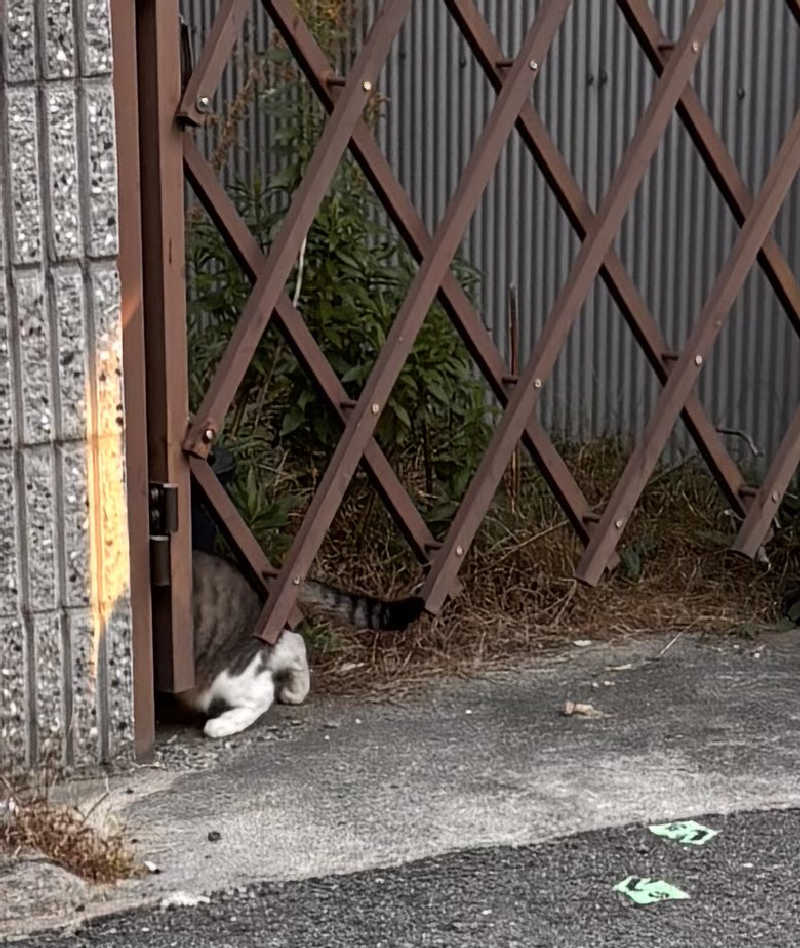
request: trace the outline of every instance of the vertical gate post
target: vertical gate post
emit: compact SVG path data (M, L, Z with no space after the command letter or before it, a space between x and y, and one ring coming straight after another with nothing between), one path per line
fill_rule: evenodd
M181 76L179 0L136 0L139 74L139 125L141 157L142 252L143 261L145 334L147 367L147 416L149 477L152 482L176 486L178 506L177 530L161 538L165 569L152 591L156 683L160 690L178 692L194 686L193 635L191 609L190 469L181 445L188 420L188 373L187 362L182 134L175 117L182 95Z
M118 264L122 306L124 383L126 408L126 469L130 550L130 579L132 615L134 734L136 757L141 759L149 754L154 740L154 688L148 516L148 480L146 419L144 411L146 400L144 320L142 299L141 218L139 184L139 152L136 31L135 0L111 0L118 182L119 248Z

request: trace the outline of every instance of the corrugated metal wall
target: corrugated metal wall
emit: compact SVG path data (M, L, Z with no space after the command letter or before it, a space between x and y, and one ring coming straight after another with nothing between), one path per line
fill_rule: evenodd
M379 132L387 156L431 229L441 217L495 98L441 1L417 0L412 15L394 45L380 84L387 101ZM535 88L534 102L593 207L601 200L651 94L655 78L613 0L575 0ZM735 237L735 224L676 115L618 235L616 249L675 349L680 348ZM758 189L800 102L800 31L781 0L729 0L698 66L695 86L750 189ZM528 354L576 255L578 241L533 161L515 136L509 143L464 240L463 253L482 272L482 313L502 349L506 349L505 302L509 283L519 286L522 359ZM714 422L745 430L771 455L800 399L800 346L763 275L752 273L701 379L701 395ZM650 369L604 286L598 281L560 359L540 411L549 429L578 437L639 430L653 408L657 389ZM269 165L269 119L264 114L243 120L227 173L244 178ZM530 0L477 0L507 54L514 54L538 4ZM255 0L253 16L223 81L222 96L231 99L256 52L264 49L269 30L259 1ZM774 235L800 277L800 184L796 183L774 229ZM691 0L654 0L653 8L668 35L677 39L693 5ZM184 0L197 49L218 5L213 0ZM374 14L381 0L365 0L364 25Z

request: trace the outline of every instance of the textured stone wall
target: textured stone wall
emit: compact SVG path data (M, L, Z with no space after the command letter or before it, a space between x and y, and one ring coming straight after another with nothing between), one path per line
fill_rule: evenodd
M0 602L0 771L47 762L83 764L128 754L132 745L132 692L127 529L124 480L121 329L117 255L116 171L108 0L7 0L0 4Z

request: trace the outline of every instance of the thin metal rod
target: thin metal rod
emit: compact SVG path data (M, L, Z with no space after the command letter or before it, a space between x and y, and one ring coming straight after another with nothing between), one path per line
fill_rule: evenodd
M472 480L422 592L428 611L436 612L443 606L451 579L457 572L484 516L488 510L505 468L527 420L535 409L538 397L615 237L626 211L656 149L679 96L696 64L700 50L719 14L724 0L698 0L674 54L657 85L652 99L615 174L612 184L553 308L524 373L495 432L485 456ZM594 530L589 547L597 534Z
M443 220L434 237L432 254L422 262L351 416L284 564L273 595L269 599L258 622L259 634L273 634L282 627L296 598L297 590L331 523L367 444L373 433L395 382L407 359L428 309L435 298L452 261L463 233L498 160L504 144L537 75L554 36L566 13L570 0L546 0L525 38L508 80L498 98Z
M606 564L609 553L614 551L639 497L655 467L683 404L696 383L706 359L742 286L800 168L800 111L793 122L755 203L753 212L740 231L729 258L716 280L687 344L659 398L653 417L633 452L600 522L598 531L589 543L576 571L578 578L592 585L598 582Z
M518 356L519 342L518 300L516 285L512 284L508 288L507 307L507 340L511 378L517 380L519 371L519 360ZM516 512L520 485L520 465L519 448L515 447L511 460L510 469L509 499L512 512Z

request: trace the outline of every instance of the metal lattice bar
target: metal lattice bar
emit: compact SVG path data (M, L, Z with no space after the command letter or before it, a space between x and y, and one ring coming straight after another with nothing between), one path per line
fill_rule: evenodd
M700 51L722 8L723 0L698 0L672 57L656 87L652 100L639 125L616 172L611 186L545 325L533 353L449 531L423 590L427 608L434 613L440 609L447 595L448 586L487 511L526 421L535 408L541 388L552 369L573 324L610 249L628 206L647 169L676 103L696 64ZM587 549L598 535L595 531Z
M336 512L398 376L409 354L429 307L436 297L458 247L459 242L498 160L506 140L538 74L554 35L564 18L570 0L548 0L542 6L524 41L442 222L434 236L432 254L423 260L401 308L309 508L276 583L274 594L268 600L258 622L257 633L263 636L279 634L296 599L298 586L310 565ZM517 437L522 435L525 418Z
M238 387L245 374L297 258L302 243L333 177L387 56L391 45L409 11L411 0L387 0L372 29L365 45L355 62L350 77L316 146L303 179L294 195L289 209L249 299L237 323L232 337L218 365L209 389L184 439L184 450L199 457L206 457Z
M250 4L245 0L221 0L220 6L200 57L187 84L177 115L180 120L196 125L204 124L209 113L211 100L216 90L223 72L243 25L249 14Z
M189 463L194 483L213 511L217 523L224 537L233 550L237 552L247 571L266 594L269 589L269 583L277 574L277 570L269 561L225 489L206 460L190 458ZM300 623L304 617L296 605L288 623L293 627Z
M246 561L252 575L266 592L268 582L277 575L277 570L269 561L214 472L207 461L191 457L189 462L192 475L203 495L215 512L226 538Z
M791 480L800 465L800 408L797 409L755 500L747 516L741 526L732 549L751 557L755 556L769 529Z
M727 262L716 281L695 327L658 401L654 415L630 458L620 481L601 519L598 531L590 542L575 574L587 583L596 584L605 568L608 555L613 551L656 464L680 411L686 400L741 288L800 168L800 113L798 113L755 202L752 214L745 222Z

